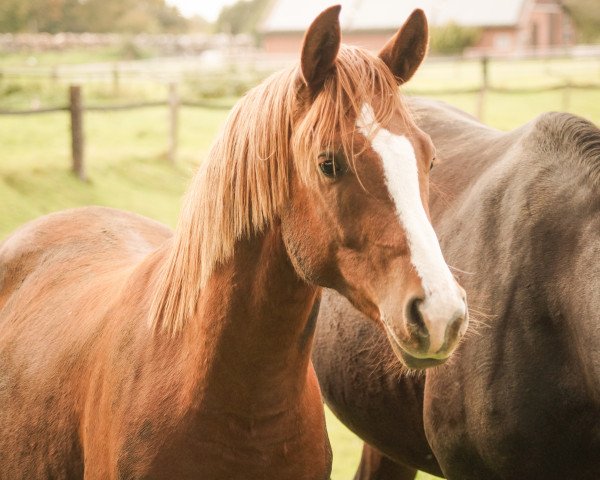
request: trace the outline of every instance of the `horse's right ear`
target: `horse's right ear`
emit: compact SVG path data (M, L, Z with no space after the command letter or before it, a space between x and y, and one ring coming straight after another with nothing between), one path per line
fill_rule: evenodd
M415 9L401 28L388 42L379 53L379 57L385 62L401 85L410 79L416 71L422 62L427 51L428 43L428 26L426 17L424 13L421 9Z
M330 74L335 62L340 47L341 37L339 18L341 7L339 4L328 8L318 15L316 19L311 24L304 37L301 56L301 71L304 82L313 93L317 93L321 88L326 78Z

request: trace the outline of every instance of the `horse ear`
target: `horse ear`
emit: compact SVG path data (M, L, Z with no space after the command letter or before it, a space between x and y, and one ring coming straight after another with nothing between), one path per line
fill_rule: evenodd
M397 79L400 85L404 83L410 79L416 71L422 62L427 51L428 41L428 26L426 17L422 9L415 9L401 28L398 31L388 42L379 53L379 57L385 62Z
M301 70L304 82L314 92L318 92L322 86L326 78L331 71L339 50L341 38L339 19L339 14L341 9L341 5L335 5L325 10L314 20L304 36L301 57Z

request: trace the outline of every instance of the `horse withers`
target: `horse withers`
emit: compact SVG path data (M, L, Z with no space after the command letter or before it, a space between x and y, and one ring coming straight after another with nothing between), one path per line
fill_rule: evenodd
M331 457L319 387L310 359L320 287L335 288L373 321L383 325L394 350L411 364L441 363L454 351L467 322L463 293L448 270L427 217L428 175L433 152L429 138L413 123L400 98L397 86L411 77L423 59L427 44L427 25L422 11L415 11L377 57L357 48L340 46L339 7L332 7L317 17L305 35L299 66L277 73L239 101L190 186L175 232L138 215L104 208L86 208L55 213L23 226L0 245L0 479L187 479L326 479L330 475Z
M339 296L325 291L318 323L313 359L326 401L341 420L366 441L357 480L412 480L420 469L452 480L515 479L544 480L592 480L600 478L600 129L584 119L565 113L548 113L511 132L500 132L445 104L416 98L410 104L418 124L432 136L440 161L431 174L431 215L446 258L468 293L474 325L448 363L420 374L402 372L394 364L393 351L384 341L384 336Z

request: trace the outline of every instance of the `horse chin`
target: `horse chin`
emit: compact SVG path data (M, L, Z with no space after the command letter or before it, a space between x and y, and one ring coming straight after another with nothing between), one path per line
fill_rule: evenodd
M447 358L442 359L432 358L420 358L414 357L407 353L401 350L399 357L404 365L410 369L421 370L430 368L438 366L446 362ZM398 352L395 353L398 355Z
M418 370L422 370L433 367L439 366L447 361L448 357L443 358L421 357L421 358L414 356L409 353L397 342L395 338L390 338L390 335L388 335L389 340L395 355L401 362L405 366L410 369Z

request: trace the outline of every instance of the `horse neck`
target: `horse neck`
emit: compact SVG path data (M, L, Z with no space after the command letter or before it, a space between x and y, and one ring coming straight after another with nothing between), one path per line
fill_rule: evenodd
M203 379L203 394L208 402L213 400L222 407L225 403L231 408L246 412L250 405L276 409L295 401L305 388L312 344L313 328L311 311L317 296L317 289L308 285L298 277L290 262L278 228L274 228L264 234L237 244L232 258L223 265L218 266L201 294L196 317L189 323L187 332L189 348L200 352L200 375Z

